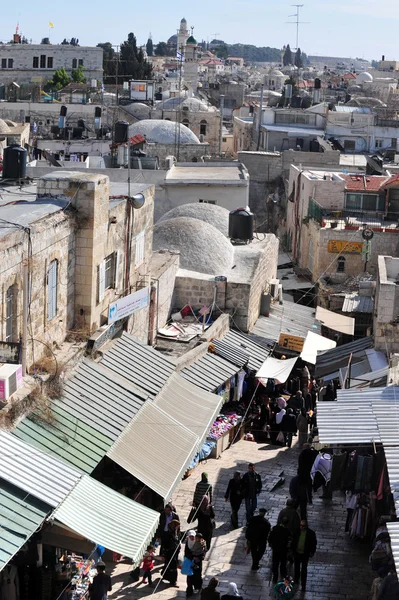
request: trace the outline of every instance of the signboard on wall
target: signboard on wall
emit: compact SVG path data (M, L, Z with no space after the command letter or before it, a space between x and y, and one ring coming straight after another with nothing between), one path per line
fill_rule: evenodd
M109 324L119 320L128 316L149 305L149 286L138 291L128 295L109 305L108 320Z
M329 240L328 245L328 253L357 254L361 254L363 249L363 242L350 242L343 240Z
M145 81L130 81L130 99L138 101L153 101L154 97L154 81L149 81L143 80Z
M285 333L281 333L279 339L278 343L281 347L298 352L301 352L303 349L305 339L299 336L295 336Z

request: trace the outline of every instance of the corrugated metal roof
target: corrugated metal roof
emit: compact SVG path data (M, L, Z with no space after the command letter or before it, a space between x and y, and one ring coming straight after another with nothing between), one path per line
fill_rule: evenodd
M387 464L389 480L391 489L393 496L395 506L396 516L399 517L399 456L397 448L387 447L384 450ZM398 545L398 556L399 554L399 543ZM399 530L398 532L398 539L399 537Z
M55 401L54 404L69 412L83 422L93 427L98 431L111 439L115 440L134 415L138 412L148 396L136 388L128 381L117 373L97 364L91 360L85 359L79 366L75 373L68 381L65 386L62 399Z
M207 391L214 391L221 385L231 378L238 370L238 368L233 366L231 363L220 357L213 354L208 353L192 365L180 371L180 375L185 379Z
M68 496L51 516L81 535L94 542L102 545L109 550L113 551L137 561L142 557L156 530L159 520L159 513L131 500L88 476L84 475Z
M51 422L46 421L39 413L33 413L22 420L12 432L16 436L45 452L55 456L67 463L72 465L82 472L91 473L104 456L114 441L102 434L93 427L83 422L58 406L52 403L51 416Z
M198 437L198 444L200 448L206 438L223 402L223 398L215 394L203 390L197 386L184 379L179 374L174 373L169 379L161 391L155 399L154 404L176 420Z
M337 371L341 368L347 366L350 354L353 354L353 362L359 362L365 358L365 350L373 347L373 337L365 337L336 347L330 350L318 354L316 362L314 374L316 379Z
M48 505L3 480L0 480L0 571L5 566L35 532L40 526L51 509Z
M353 313L372 313L374 308L374 301L372 297L368 296L360 296L356 294L346 294L342 308L342 312Z
M74 486L81 476L80 472L60 460L45 453L29 445L10 433L0 431L0 477L51 506L56 507Z
M320 333L320 325L315 319L315 309L292 302L285 301L282 305L276 303L271 306L269 317L260 316L252 330L251 333L271 340L278 341L281 333L286 333L305 338L309 330L315 333Z
M149 400L122 433L106 455L150 488L159 494L165 501L169 500L175 488L179 483L198 448L198 437L175 420Z
M115 341L111 348L105 352L101 361L102 365L122 376L138 388L154 396L158 393L168 378L175 371L175 364L164 355L151 347L143 344L130 335L124 332L121 338Z
M249 359L249 353L242 350L233 344L230 343L224 339L215 339L210 342L214 345L215 349L215 354L224 358L233 364L241 368L248 363Z
M224 339L231 344L239 347L249 354L249 359L248 366L250 369L255 371L259 369L270 353L265 347L257 343L247 334L233 330L229 330Z
M397 522L387 522L387 526L390 538L390 542L394 561L396 570L398 573L399 565L399 521Z

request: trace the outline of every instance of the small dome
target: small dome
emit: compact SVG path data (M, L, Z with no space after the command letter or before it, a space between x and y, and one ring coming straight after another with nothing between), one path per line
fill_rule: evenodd
M228 210L220 206L206 203L189 203L174 208L169 211L159 219L158 223L181 217L187 217L197 219L214 227L226 237L228 236L229 212Z
M367 72L362 72L357 76L355 82L357 83L355 84L361 85L364 83L368 83L373 82L373 78L371 74Z
M157 105L157 110L174 110L188 108L189 112L209 112L210 110L206 103L194 97L189 97L186 95L180 95L182 96L171 97Z
M186 24L187 22L185 18L182 18L181 20L181 24Z
M0 134L6 134L10 133L10 129L6 122L4 120L0 119Z
M197 40L191 35L187 40L186 44L189 45L189 44L193 45L197 45Z
M283 73L278 69L272 69L272 71L270 73L271 76L280 77L285 77Z
M214 227L195 218L179 217L156 223L153 232L153 250L168 250L180 252L180 264L181 268L211 275L221 275L230 270L233 264L234 250L228 239Z
M200 142L196 135L186 126L171 121L156 119L146 119L129 126L129 137L139 134L145 136L148 142L164 144L175 144L176 140L176 132L180 127L180 133L179 138L181 144L199 144Z
M144 119L148 119L150 115L151 110L150 107L142 103L136 102L138 103L134 103L124 106L124 110L134 116L138 118Z

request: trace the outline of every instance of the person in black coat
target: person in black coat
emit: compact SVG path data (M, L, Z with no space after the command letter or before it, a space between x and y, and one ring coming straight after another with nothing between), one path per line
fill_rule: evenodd
M162 573L163 579L169 581L170 585L177 588L178 566L178 558L180 550L180 546L179 533L180 525L179 521L173 520L168 524L168 531L164 539L164 551L165 563L161 573Z
M257 506L257 497L260 493L262 489L262 480L260 475L255 471L255 467L253 463L249 463L247 471L242 478L242 492L245 499L247 524L255 512Z
M251 553L252 557L252 570L257 570L260 568L259 563L266 549L267 542L271 527L269 521L265 518L266 510L264 509L259 509L259 515L252 517L249 522L246 529L246 533L247 547Z
M301 580L302 591L306 591L307 569L309 560L315 553L317 545L317 541L315 532L308 528L306 519L302 519L300 525L300 531L294 535L292 546L294 554L294 579L296 584Z
M280 524L278 524L272 528L269 537L269 544L272 549L272 566L273 582L275 585L278 581L278 573L280 567L280 573L281 581L287 576L287 557L290 540L289 522L287 517L283 517Z
M214 527L215 521L215 513L213 507L209 502L207 497L205 496L202 501L198 509L197 513L198 529L202 534L204 541L205 539L207 551L209 551L213 534Z
M282 424L281 431L283 431L285 436L287 446L291 449L293 435L297 433L297 429L296 418L294 414L293 409L289 408L288 407L287 411L282 420Z
M298 459L298 471L297 471L301 484L305 484L307 487L308 503L312 505L312 489L311 470L314 462L318 454L317 450L311 447L311 445L307 443L303 444L303 449L300 453Z
M226 492L224 497L226 502L230 499L231 511L231 522L234 529L238 528L238 512L240 508L243 498L242 491L242 481L240 472L236 471L232 479L230 479Z
M174 508L171 504L167 504L162 512L160 516L158 527L156 533L156 537L159 544L160 542L160 556L164 556L164 541L168 536L168 526L171 521L180 521L178 514L175 512Z

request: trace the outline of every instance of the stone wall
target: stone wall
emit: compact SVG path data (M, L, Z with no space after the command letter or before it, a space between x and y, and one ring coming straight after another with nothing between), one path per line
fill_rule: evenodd
M203 156L209 155L210 151L209 144L205 143L199 144L181 144L179 150L179 156L178 160L181 162L196 162L201 160ZM145 150L148 156L153 157L157 157L158 159L160 169L166 169L166 156L175 156L177 159L177 148L175 144L145 143Z
M389 354L395 352L399 352L399 325L398 321L399 313L399 287L396 283L399 259L382 255L378 257L378 270L375 300L374 323L374 328L375 348Z
M170 252L161 251L152 253L151 274L151 278L156 291L156 300L154 326L154 339L157 330L165 326L172 310L172 300L175 286L176 276L179 268L180 258L178 254Z

